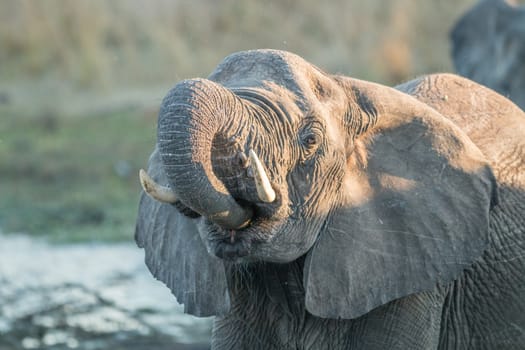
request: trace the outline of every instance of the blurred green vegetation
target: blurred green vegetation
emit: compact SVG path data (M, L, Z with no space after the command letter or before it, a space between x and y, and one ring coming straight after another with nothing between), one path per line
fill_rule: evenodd
M474 0L427 2L412 0L379 1L337 0L321 2L314 0L276 0L256 1L228 0L110 0L71 1L63 0L0 0L0 229L4 232L24 232L43 235L58 240L112 240L131 239L140 188L136 176L138 168L145 166L155 141L156 113L163 93L178 80L194 76L206 76L223 57L235 51L257 48L272 48L293 51L326 70L393 85L423 73L451 70L447 35L452 24Z
M46 111L37 119L20 115L15 118L6 118L0 125L1 142L0 155L3 165L0 169L0 209L0 221L5 231L20 231L43 235L62 241L93 239L109 240L118 239L128 239L132 236L139 191L136 168L143 167L154 144L155 130L154 116L139 113L135 110L119 110L76 118L65 118ZM8 115L14 112L7 108L0 108L1 115Z

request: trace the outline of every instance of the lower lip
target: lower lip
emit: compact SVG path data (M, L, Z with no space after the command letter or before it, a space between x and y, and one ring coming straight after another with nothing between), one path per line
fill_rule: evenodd
M247 246L246 247L246 242L242 242L238 240L233 243L231 243L229 238L225 240L218 242L214 248L214 254L218 257L222 259L229 260L233 260L249 255L249 250Z

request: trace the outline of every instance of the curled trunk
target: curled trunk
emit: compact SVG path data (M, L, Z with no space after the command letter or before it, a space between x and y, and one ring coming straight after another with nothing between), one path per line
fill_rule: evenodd
M248 114L242 101L230 91L220 85L205 79L184 80L176 85L163 100L159 114L158 129L158 145L166 174L177 196L185 205L223 227L233 229L242 228L248 224L253 214L250 208L245 208L239 205L213 171L211 158L213 142L218 138L228 140L231 135L237 135L241 126L240 120Z

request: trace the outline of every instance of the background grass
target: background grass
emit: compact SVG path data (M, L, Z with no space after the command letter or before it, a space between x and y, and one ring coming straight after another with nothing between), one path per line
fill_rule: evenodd
M18 79L23 76L33 79L54 76L74 83L79 86L119 86L125 84L172 82L183 77L206 74L227 54L244 49L268 47L293 51L326 69L392 83L413 75L433 70L449 70L447 34L453 22L467 7L473 4L473 0L445 0L437 2L423 2L415 0L369 1L347 0L331 0L320 3L315 0L271 0L263 1L225 0L154 0L146 2L138 0L102 0L80 1L54 0L1 0L0 5L0 40L2 47L0 54L0 77Z
M0 168L1 222L4 230L43 234L59 240L98 239L117 239L130 238L134 225L133 219L138 200L136 169L143 167L154 142L155 129L154 116L127 109L76 118L65 118L52 113L46 114L37 119L19 115L15 118L8 118L1 124L2 144L0 148L0 157L5 165ZM9 113L9 108L1 108L0 113Z
M220 60L231 52L255 48L275 48L295 52L326 70L392 85L424 73L451 70L447 35L453 23L474 0L417 1L413 0L379 1L337 0L320 2L316 0L277 0L255 1L229 0L110 0L71 1L63 0L0 0L0 229L4 232L22 232L47 236L57 240L131 240L140 188L136 176L139 167L144 167L155 142L156 114L162 96L169 87L182 78L207 75Z

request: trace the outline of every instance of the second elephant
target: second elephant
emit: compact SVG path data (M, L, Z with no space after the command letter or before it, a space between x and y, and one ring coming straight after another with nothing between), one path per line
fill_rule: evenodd
M496 0L482 0L460 18L452 30L450 36L452 51L452 58L456 71L460 74L493 89L512 100L522 108L525 108L525 6L517 6L512 1Z

